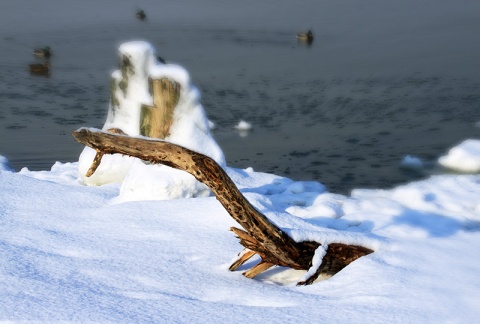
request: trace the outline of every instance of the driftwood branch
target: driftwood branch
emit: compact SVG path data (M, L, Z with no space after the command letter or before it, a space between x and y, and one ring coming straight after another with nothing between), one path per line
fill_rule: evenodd
M209 187L230 215L244 230L236 228L230 228L239 238L241 243L246 249L232 265L230 269L235 270L255 254L259 255L261 259L260 263L244 273L247 277L252 278L262 272L275 265L293 268L299 270L306 270L310 269L315 251L321 244L314 242L296 242L261 213L255 209L241 193L223 169L212 159L202 154L174 144L163 141L136 138L99 131L92 131L83 128L72 133L77 141L91 147L98 152L93 165L89 172L93 174L103 155L118 153L135 157L153 163L162 164L185 171L193 175L196 179ZM364 247L335 243L328 246L326 254L321 265L313 276L300 284L310 284L322 273L334 274L358 258L374 251Z

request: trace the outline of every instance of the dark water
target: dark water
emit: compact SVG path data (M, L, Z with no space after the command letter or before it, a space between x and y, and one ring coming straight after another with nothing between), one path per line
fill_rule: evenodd
M13 1L8 15L0 9L4 23L0 32L0 155L6 156L15 169L47 170L57 161L77 161L83 146L74 142L71 132L81 126L101 127L105 120L109 97L109 76L117 64L116 51L121 42L136 39L147 39L167 61L180 64L188 69L194 82L202 94L202 103L210 119L218 125L213 134L225 152L229 166L272 172L299 180L317 180L327 185L330 191L346 193L351 189L361 187L384 188L425 176L399 169L398 164L405 155L416 155L425 160L434 160L463 139L479 137L480 131L474 124L480 120L480 48L477 32L480 28L480 6L474 1L466 1L461 5L453 1L438 1L391 3L378 0L359 3L351 1L328 2L310 1L297 2L271 1L220 2L216 1L142 2L148 20L141 22L134 19L135 8L125 1L102 3L101 15L91 15L93 9L98 13L98 3L88 0L68 6L59 1L50 0L38 8L43 18L33 18L31 24L17 23L27 9ZM51 76L47 78L29 74L27 64L37 61L31 53L33 47L48 45L53 49ZM308 28L313 28L315 39L311 46L296 42L294 34ZM233 128L243 118L255 127L246 137L240 136Z

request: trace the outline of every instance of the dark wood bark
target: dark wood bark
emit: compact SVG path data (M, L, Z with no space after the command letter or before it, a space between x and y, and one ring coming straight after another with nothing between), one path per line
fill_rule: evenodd
M91 147L97 151L96 162L100 160L102 155L118 153L135 157L154 163L159 163L188 172L211 189L217 199L232 217L244 230L236 228L230 228L239 238L242 245L249 250L245 253L241 254L230 269L235 270L256 253L260 256L261 262L250 270L244 273L248 277L253 277L274 265L284 266L299 270L308 270L312 265L312 259L316 249L321 245L316 242L296 242L261 213L255 209L241 193L223 169L212 159L207 156L180 146L164 141L134 138L122 135L108 133L97 130L93 131L83 128L72 133L77 141ZM321 266L316 274L301 284L311 284L319 274L337 272L356 259L374 251L363 247L336 243L329 245ZM89 172L93 173L100 162L93 164Z

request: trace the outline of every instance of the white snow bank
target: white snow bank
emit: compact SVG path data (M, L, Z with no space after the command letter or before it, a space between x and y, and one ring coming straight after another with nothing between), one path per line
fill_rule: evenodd
M113 72L112 81L115 89L112 95L108 116L103 129L119 128L131 136L138 136L140 132L140 112L142 104L153 105L152 96L149 92L149 78L159 78L166 77L180 83L180 98L174 112L170 133L165 140L204 154L211 157L221 166L225 167L225 159L222 151L210 133L210 125L200 101L200 93L190 82L189 74L184 68L171 64L164 64L157 61L154 48L148 43L143 41L133 41L122 44L119 48L120 64L127 68ZM209 190L187 173L177 171L162 165L148 165L134 158L116 154L104 156L99 167L91 177L84 176L90 167L95 155L95 150L86 147L79 158L79 171L81 181L88 185L100 185L110 183L122 183L119 201L146 199L167 199L196 197L208 195Z
M449 150L448 154L439 158L438 162L444 167L455 171L469 173L476 173L480 172L480 140L468 139L456 146Z
M195 180L193 176L182 171L168 168L161 165L150 165L136 159L122 184L119 197L114 201L117 203L128 201L164 199L173 199L199 197L204 197L209 196L210 190L207 186Z
M57 162L52 166L50 171L31 171L27 168L22 168L19 173L20 174L35 178L41 180L49 181L67 185L79 185L78 176L77 163L65 163Z
M296 240L315 240L327 245L332 242L356 243L374 248L375 252L359 259L331 278L307 287L295 287L296 282L305 279L306 272L276 267L251 281L240 274L259 260L254 259L235 272L228 272L229 263L242 248L228 229L236 224L214 197L156 201L139 201L116 204L119 184L95 187L82 186L76 181L77 163L56 163L50 171L0 171L0 264L0 320L14 321L137 322L193 322L230 321L232 313L241 315L245 321L283 322L289 317L299 322L310 322L313 317L329 322L407 322L412 323L475 322L480 314L477 303L480 298L480 263L476 261L476 253L480 248L480 175L444 175L386 190L354 190L351 197L329 193L320 183L300 182L270 174L227 168L227 172L253 205ZM321 261L324 250L319 248L315 256L312 272Z
M5 157L1 156L0 157L0 171L13 171L9 165L9 163L7 159Z

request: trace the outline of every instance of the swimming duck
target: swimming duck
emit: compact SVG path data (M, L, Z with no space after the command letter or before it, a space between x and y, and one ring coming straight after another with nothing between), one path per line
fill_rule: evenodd
M304 33L300 33L296 35L296 38L300 41L306 42L309 43L313 42L313 34L311 30L307 31L309 32Z
M45 57L47 58L51 56L51 50L49 46L46 46L46 47L39 49L34 49L33 54L38 57Z
M136 17L136 18L143 21L146 17L146 15L144 11L145 10L139 10L138 12L137 10Z
M31 73L39 74L43 74L44 75L49 73L49 70L50 64L48 61L42 64L31 64L29 65L29 69Z

